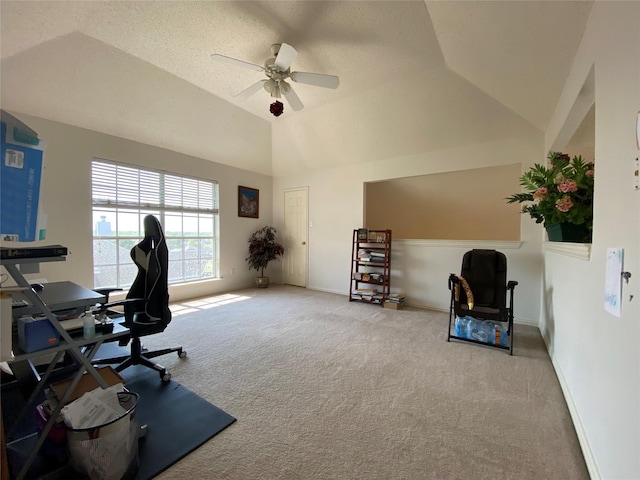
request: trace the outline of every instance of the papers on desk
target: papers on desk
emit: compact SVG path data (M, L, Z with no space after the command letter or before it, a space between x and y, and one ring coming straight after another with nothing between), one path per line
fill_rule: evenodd
M83 429L99 427L115 420L124 414L126 411L120 404L117 393L124 390L123 383L119 383L105 389L97 388L86 393L76 400L63 407L62 412L64 419L66 425L73 429Z
M77 317L64 320L58 321L65 331L70 332L77 330L82 330L84 321L83 317Z

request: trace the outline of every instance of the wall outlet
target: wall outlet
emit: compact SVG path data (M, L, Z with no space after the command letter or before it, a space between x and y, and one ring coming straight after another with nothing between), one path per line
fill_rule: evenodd
M233 276L235 272L235 268L230 268L229 273L230 276Z

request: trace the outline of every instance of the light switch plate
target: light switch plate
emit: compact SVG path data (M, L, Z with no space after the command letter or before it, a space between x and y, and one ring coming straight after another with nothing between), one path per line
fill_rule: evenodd
M640 158L636 156L635 160L634 177L633 183L634 181L634 188L637 192L638 191L640 190Z

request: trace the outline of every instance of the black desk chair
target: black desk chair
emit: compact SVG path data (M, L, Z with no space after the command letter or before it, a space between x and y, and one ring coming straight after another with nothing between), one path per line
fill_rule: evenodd
M155 363L150 359L176 351L180 359L188 356L181 346L152 351L146 351L142 346L140 337L163 332L172 319L169 307L168 280L168 252L163 231L159 222L152 214L144 218L144 239L131 249L131 257L138 268L138 273L125 299L120 301L107 302L100 307L104 311L119 305L124 306L124 325L130 329L131 353L113 358L99 359L92 362L97 365L116 364L115 370L119 372L132 365L143 365L159 372L162 381L168 382L172 375L161 365Z
M448 286L451 293L448 336L447 341L452 338L477 343L485 344L499 348L508 349L510 354L513 355L513 294L518 281L507 281L507 260L504 254L495 250L481 249L475 249L464 253L460 275L450 274L448 282ZM451 328L454 316L460 318L472 317L481 321L490 320L496 322L503 322L507 324L507 345L502 345L496 341L493 345L484 341L479 341L468 335L463 336L451 334ZM509 301L507 305L507 290L509 294Z

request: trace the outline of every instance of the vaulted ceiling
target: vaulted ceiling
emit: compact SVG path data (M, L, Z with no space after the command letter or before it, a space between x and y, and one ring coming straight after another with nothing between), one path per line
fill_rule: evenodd
M396 157L546 130L588 20L592 1L152 1L0 1L1 108L83 127L270 175L303 169L320 169ZM293 83L305 109L294 113L285 102L285 113L277 118L269 113L270 96L262 89L245 101L233 97L263 77L263 73L213 61L210 54L217 53L260 65L271 55L270 45L283 42L293 45L299 54L291 70L339 75L341 85L335 90ZM245 133L227 127L240 117L247 126L272 127L272 158L250 161L242 140Z

